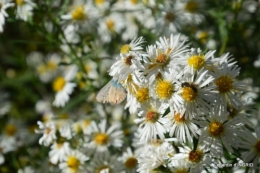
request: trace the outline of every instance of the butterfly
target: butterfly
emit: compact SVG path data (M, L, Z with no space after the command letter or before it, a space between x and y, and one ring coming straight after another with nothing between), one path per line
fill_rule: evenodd
M123 86L117 81L113 79L112 79L100 90L96 97L96 99L98 102L107 103L107 102L113 104L118 104L122 102L126 97L126 92Z

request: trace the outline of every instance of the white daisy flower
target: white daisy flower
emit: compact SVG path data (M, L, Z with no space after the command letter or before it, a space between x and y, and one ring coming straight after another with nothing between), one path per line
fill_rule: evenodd
M189 117L193 116L199 111L208 111L210 107L210 104L215 102L215 95L216 91L214 91L215 87L215 86L211 84L214 79L212 76L209 76L209 72L203 69L202 69L196 73L190 74L192 73L185 73L183 77L178 80L181 82L181 88L178 92L178 94L182 97L183 101L183 105L186 110L186 111L185 115Z
M3 27L5 23L5 17L8 17L8 15L6 11L7 8L14 6L14 3L11 3L11 0L0 0L0 33L3 32Z
M69 155L70 150L71 150L69 146L69 143L67 142L62 142L58 143L56 142L51 146L51 150L49 152L49 159L51 163L56 165L57 163L62 162L67 155L68 153Z
M182 20L189 24L197 24L201 23L204 19L204 17L202 13L202 10L205 9L205 4L204 0L177 0L175 4L176 8L177 9L178 9L181 14L182 18Z
M144 173L149 173L154 171L160 167L165 168L167 168L169 160L174 156L175 152L174 148L173 147L170 143L166 142L165 142L160 145L161 146L155 147L149 147L147 150L147 151L141 153L138 158L139 167L137 170L137 172Z
M139 55L136 53L127 53L125 54L120 54L120 57L117 58L117 60L111 67L108 71L110 76L114 77L113 78L113 79L117 79L119 81L126 80L128 76L134 74L136 70L143 69L142 65L140 62L140 55Z
M189 146L179 147L179 149L180 153L175 154L172 159L173 160L178 160L184 162L188 162L188 164L190 168L190 172L201 172L206 169L205 168L209 167L212 162L212 160L209 155L208 152L208 150L202 146L198 145L195 151L194 149L187 147ZM187 164L184 165L187 166Z
M147 75L146 77L148 81L150 81L151 84L159 73L163 74L168 71L170 70L168 69L172 68L178 59L184 56L184 53L188 51L186 46L185 44L186 40L184 40L184 41L180 39L180 36L171 36L169 41L165 38L161 38L161 44L160 42L156 43L159 44L159 47L153 46L148 46L146 52L147 50L147 59L144 59L144 63L145 69L144 73Z
M74 4L74 6L72 8L73 10L67 14L66 15L62 15L61 18L62 19L66 21L71 21L75 24L81 24L87 28L89 29L90 26L94 24L93 23L97 17L97 13L94 7L91 3L86 3L88 4Z
M102 41L106 43L110 42L112 38L113 37L117 34L120 34L122 30L125 26L125 22L121 14L119 13L114 12L106 16L102 17L98 22L99 23L98 32Z
M165 1L164 4L159 4L159 8L160 12L159 15L155 15L156 24L155 25L155 29L152 31L157 34L160 33L166 34L175 33L182 28L182 26L186 24L186 22L187 21L183 20L182 13L176 8L175 1Z
M193 139L193 137L198 138L198 137L201 133L201 131L196 124L195 125L192 119L191 119L187 116L185 116L185 109L175 110L171 109L170 113L165 116L169 119L169 124L167 125L169 129L169 135L172 136L174 135L180 142L184 142L185 143L187 138L187 141L191 143L192 143Z
M121 162L119 162L117 156L111 154L107 151L104 152L99 152L95 154L93 159L88 167L88 171L91 172L108 173L112 172L116 173L120 173L124 172L124 168Z
M141 111L138 114L140 118L136 119L135 122L135 123L140 124L139 127L140 128L142 129L140 133L140 141L149 142L153 141L152 140L156 141L157 139L157 134L162 141L165 137L164 134L166 133L166 129L165 125L167 122L168 121L163 115L167 107L166 105L162 104L161 104L157 101L153 100L155 101L151 101L150 104L142 105Z
M56 93L54 102L53 103L54 106L59 107L64 107L64 106L69 100L69 96L73 91L74 87L76 87L76 84L69 81L73 80L76 75L77 71L77 67L75 66L70 66L69 69L66 69L66 72L64 76L65 77L61 76L57 77L53 83L53 89Z
M36 4L31 1L33 0L16 0L17 9L16 13L16 17L19 19L21 19L25 21L28 21L29 18L32 17L33 13L32 11L36 6Z
M43 122L39 121L37 123L39 127L39 130L36 130L36 133L40 133L44 135L39 139L39 144L41 145L48 146L52 143L57 139L56 134L56 130L55 123L51 121L46 123L45 125Z
M123 132L120 129L120 128L119 124L113 124L108 127L106 120L102 120L99 124L97 124L94 122L92 122L92 132L90 136L89 135L90 142L88 143L86 143L86 147L92 150L94 149L98 152L106 151L107 150L109 146L120 147L121 147L123 142L122 140L123 136Z
M76 135L72 133L71 123L70 122L66 122L65 124L60 127L59 126L59 130L61 137L68 139L68 140L72 138L73 135Z
M182 172L180 173L184 172L183 173L187 172L188 173L189 171L190 166L189 162L188 162L185 160L171 160L170 164L169 165L171 172L172 173L178 173Z
M123 154L121 158L120 157L121 162L123 162L126 172L127 173L135 173L136 171L137 166L138 162L136 153L133 153L133 152L130 147L127 147L126 151Z
M79 151L77 150L70 150L66 157L64 159L59 165L59 167L62 171L62 173L81 173L86 172L86 171L83 166L83 165L89 158Z
M241 123L238 119L227 119L229 114L229 113L224 110L220 109L220 111L216 105L211 110L207 116L202 115L201 121L196 121L196 123L200 125L202 133L199 139L199 141L200 145L205 146L205 148L210 150L211 154L214 156L222 156L223 152L223 150L222 143L229 153L233 153L233 149L231 148L238 148L240 145L241 140L240 139L241 132L242 130L240 128L242 124Z
M246 91L246 87L244 84L237 81L236 78L238 76L240 69L238 66L228 66L228 64L224 62L220 68L221 69L214 68L214 72L211 73L211 74L214 78L214 85L216 86L216 90L220 93L218 94L217 95L217 102L216 104L220 106L220 105L224 105L224 109L228 103L237 107L242 105L242 104L238 95L236 94L245 91Z
M246 151L242 154L242 158L245 163L253 163L253 167L250 168L249 171L258 170L260 169L260 133L260 129L258 126L255 130L255 134L257 135L253 135L250 131L246 129L243 131L241 136L243 139L240 147L246 149Z
M191 48L189 53L188 53L184 56L182 58L178 59L180 65L184 65L184 71L189 71L187 72L193 73L202 69L203 68L211 70L213 65L213 63L217 60L214 60L214 55L215 51L209 51L205 54L202 53L201 49L199 49Z
M180 72L180 69L176 68L175 69L171 68L170 70L169 68L169 72L165 72L157 77L154 82L154 83L150 85L150 98L152 98L159 99L163 105L164 104L169 105L175 109L179 108L183 103L183 99L181 97L178 93L181 84L180 83L176 78Z
M143 49L142 44L146 41L144 41L143 37L138 37L140 38L135 38L128 44L123 45L120 50L120 52L121 54L134 53L142 54L143 53Z

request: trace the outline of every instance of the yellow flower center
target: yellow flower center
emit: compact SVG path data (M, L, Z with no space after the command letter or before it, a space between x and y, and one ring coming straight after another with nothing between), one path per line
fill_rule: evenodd
M140 88L139 90L138 88L136 95L135 95L138 102L143 103L143 102L148 100L149 98L149 89L147 88Z
M16 4L19 5L23 5L25 3L24 0L16 0Z
M164 16L166 17L164 17L167 22L171 22L175 20L175 14L171 12L169 12Z
M156 58L156 62L159 63L166 63L168 60L168 58L165 54L161 53L163 54L159 54Z
M233 82L230 77L226 76L223 76L219 77L219 78L215 80L215 83L219 92L222 94L222 93L226 93L230 91L233 87Z
M104 172L108 173L112 173L112 171L110 167L106 165L102 165L104 166L99 167L96 172L99 173L106 171Z
M194 90L194 88L187 86L189 87L184 87L182 88L182 92L181 94L183 99L188 102L191 102L195 100L198 94L196 90Z
M47 135L51 133L52 129L48 127L48 128L45 129L45 134L47 134Z
M43 65L36 66L38 67L36 68L38 73L41 74L42 74L46 73L47 69L45 65L41 64Z
M109 138L107 134L103 133L97 133L94 138L94 139L96 143L96 144L100 145L104 145L108 142Z
M187 12L194 13L196 12L198 8L198 4L193 0L191 0L187 2L185 6L185 9Z
M131 47L127 44L126 44L122 46L120 52L121 53L128 53L131 49Z
M91 121L87 119L83 121L83 127L88 127L91 123Z
M104 0L95 0L95 4L98 5L102 5L104 2Z
M84 11L84 7L82 6L78 6L72 13L72 19L77 20L82 20L86 18L86 15Z
M200 32L200 33L198 37L199 40L203 43L205 43L208 35L207 32L204 31Z
M161 99L169 99L172 95L174 91L174 86L171 82L163 80L159 80L158 82L157 80L156 88L155 88L157 96Z
M260 156L260 140L258 140L256 144L254 146L255 151L257 152L258 156Z
M124 163L126 168L130 169L136 167L138 162L136 158L134 157L130 157L124 162L126 163Z
M0 1L0 11L2 7L2 3Z
M181 115L180 113L176 113L175 112L174 117L175 122L180 123L181 123L185 122L186 118L185 120L185 115Z
M159 113L153 111L149 111L146 113L146 117L144 118L146 118L146 122L152 122L153 123L157 122L157 121L159 118Z
M126 65L131 66L132 64L132 59L134 59L134 56L130 55L124 59L125 64L128 64Z
M78 159L74 156L69 156L67 162L67 164L70 169L70 171L74 173L75 172L79 169L80 163L79 159Z
M112 32L116 31L114 30L115 24L114 20L110 19L109 18L106 22L107 28Z
M199 150L195 150L197 151L191 151L189 154L189 159L188 157L189 161L190 161L194 163L197 163L201 161L203 157L203 152Z
M48 61L46 65L47 69L51 70L55 70L57 68L57 64L56 63L52 61Z
M138 0L131 0L129 1L133 4L137 4L138 2Z
M202 68L205 62L205 60L204 55L195 55L191 56L188 60L188 65L192 67L196 70L198 70Z
M219 122L214 122L210 123L210 124L208 128L208 130L211 136L215 137L219 137L223 135L224 133L224 131L225 129L223 124Z
M66 83L65 79L62 77L58 77L58 79L57 77L53 83L53 90L56 92L58 92L62 90Z
M8 124L7 126L6 124L5 131L6 135L10 136L14 136L17 131L16 125L15 127L13 124Z

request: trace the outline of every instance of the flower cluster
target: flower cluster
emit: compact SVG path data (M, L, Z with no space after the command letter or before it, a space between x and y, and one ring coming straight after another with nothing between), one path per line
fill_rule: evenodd
M224 147L231 155L237 148L243 148L243 137L251 133L244 134L245 126L252 123L243 120L248 118L249 114L245 113L248 109L240 109L248 104L241 98L242 94L246 92L246 86L238 80L239 68L234 60L227 53L216 58L215 51L203 51L199 48L189 48L189 44L187 40L183 35L171 35L168 37L161 37L156 43L156 45L148 45L145 52L142 48L143 38L134 39L131 43L122 47L120 55L108 71L115 81L122 84L127 92L126 104L125 108L129 108L130 113L139 115L135 120L138 125L138 137L145 150L146 146L158 141L163 141L159 146L148 150L146 155L141 154L138 158L140 172L146 173L156 170L162 171L164 169L180 169L192 172L198 172L215 169L223 154ZM174 141L174 145L178 145L178 152L174 149L168 150L164 143L169 145L168 141ZM260 152L257 150L255 154ZM171 150L171 154L167 153ZM253 166L256 168L257 164Z
M255 111L259 103L260 80L257 69L260 65L259 25L260 2L255 0L208 1L204 0L75 0L71 1L53 0L0 0L0 168L1 173L17 172L22 173L48 172L77 173L136 173L225 172L260 172L260 131L259 127L260 113Z

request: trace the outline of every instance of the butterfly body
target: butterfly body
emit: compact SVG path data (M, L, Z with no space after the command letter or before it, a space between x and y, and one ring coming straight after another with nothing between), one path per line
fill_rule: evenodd
M117 81L112 79L112 80L107 83L99 92L96 97L96 99L98 102L105 103L118 104L122 102L126 97L126 92L123 86Z

